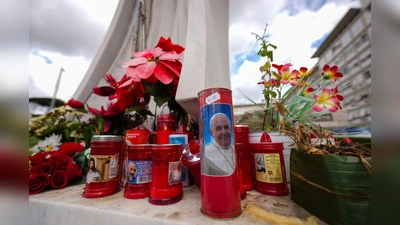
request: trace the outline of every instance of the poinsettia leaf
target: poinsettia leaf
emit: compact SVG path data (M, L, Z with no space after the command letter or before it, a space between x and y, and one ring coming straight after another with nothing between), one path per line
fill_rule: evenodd
M170 96L154 96L154 100L157 106L160 107L172 97Z
M142 110L147 108L145 106L137 105L133 105L135 106L130 106L129 109L128 107L126 112L129 113L135 111L137 111Z
M136 112L140 115L145 118L147 118L147 115L154 116L155 116L151 111L146 108L145 109L137 110Z
M159 81L156 83L149 82L144 80L142 80L142 83L146 93L152 96L171 96L172 93L174 88L173 83L167 84L163 84L163 83Z

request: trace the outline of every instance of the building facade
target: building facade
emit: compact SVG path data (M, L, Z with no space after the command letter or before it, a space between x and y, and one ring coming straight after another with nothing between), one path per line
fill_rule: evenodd
M343 73L343 78L337 80L336 84L341 88L340 92L345 98L341 104L343 108L342 112L338 114L336 113L332 114L332 122L339 127L354 127L370 129L371 125L371 31L371 0L363 0L361 3L361 8L351 8L345 15L317 50L312 57L319 57L317 74L322 73L322 67L326 64L339 66L339 72Z
M316 68L315 74L322 74L322 68L325 64L339 66L339 72L343 73L343 78L337 80L336 82L344 99L341 105L343 109L331 114L326 115L314 120L323 127L340 131L352 127L370 130L371 126L371 24L371 0L361 0L361 7L349 9L332 31L322 43L311 58L319 58ZM263 112L258 106L248 105L234 106L235 124L247 124L254 129L260 129L256 125L262 124ZM321 78L315 75L315 79Z

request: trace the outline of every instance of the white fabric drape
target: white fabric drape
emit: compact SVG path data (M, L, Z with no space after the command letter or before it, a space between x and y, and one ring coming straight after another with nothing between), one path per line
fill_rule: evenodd
M118 80L125 74L125 68L121 68L122 63L130 60L133 42L132 38L138 25L137 21L140 2L144 2L146 12L145 21L145 49L152 49L156 44L161 36L166 38L171 37L173 42L185 47L182 59L183 66L176 98L179 103L193 118L197 119L197 93L204 89L215 87L230 88L228 45L229 0L141 0L120 0L108 31L102 43L83 80L74 94L73 98L83 102L87 102L90 106L99 108L107 102L107 98L92 94L92 87L107 85L102 77L105 72L112 73ZM139 33L139 51L143 50L141 45L143 33ZM142 31L140 26L139 31Z

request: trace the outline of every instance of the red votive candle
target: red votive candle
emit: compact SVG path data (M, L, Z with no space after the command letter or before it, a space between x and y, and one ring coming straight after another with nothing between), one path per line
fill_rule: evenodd
M126 181L124 195L125 198L134 199L149 197L149 193L152 175L152 164L151 145L145 144L138 144L134 145L128 145L128 162L124 165L126 173L125 175Z
M151 152L152 150L152 158L153 162L152 169L152 182L150 186L150 191L149 202L156 205L165 205L172 204L179 201L183 198L183 193L182 189L181 176L182 165L181 158L182 146L178 144L158 144L156 145L152 145Z
M255 188L258 192L269 195L275 195L280 196L289 194L289 191L287 183L283 152L284 147L282 142L266 142L262 141L258 143L250 143L253 152L255 163L254 161L255 166L256 182Z
M161 114L157 116L157 131L162 130L167 130L176 131L177 129L177 116L174 114Z
M89 198L93 198L107 196L115 193L120 190L120 172L125 141L123 136L105 135L94 135L91 140L91 150L88 165L87 179L83 194L83 197Z
M232 91L225 88L209 88L198 93L199 125L199 135L201 151L201 211L208 216L221 219L233 218L240 215L242 211L241 206L241 202L238 166L235 147L234 120L232 102Z
M237 157L238 165L239 182L240 194L242 200L246 198L247 194L246 191L244 184L243 172L242 167L241 159L243 154L243 144L239 143L237 143L235 144Z
M169 144L169 135L174 133L176 131L166 130L160 130L156 132L157 138L157 144Z
M241 166L241 170L243 178L241 182L246 190L253 190L254 188L253 171L253 162L249 137L249 126L245 125L235 125L235 131L236 143L241 144L242 144L241 153L240 158L238 159Z
M134 144L148 144L149 142L150 131L146 129L132 129L130 130L126 130L126 139L127 143Z

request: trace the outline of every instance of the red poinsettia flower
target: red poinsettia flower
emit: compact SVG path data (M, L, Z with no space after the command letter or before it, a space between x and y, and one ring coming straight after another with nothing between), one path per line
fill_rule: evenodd
M103 86L99 87L94 87L93 89L93 93L97 95L106 97L114 94L115 92L115 88L108 86Z
M108 107L106 111L103 106L102 106L100 110L90 107L88 107L88 109L92 114L97 115L103 118L104 120L104 132L107 132L112 123L113 119L114 118L124 113L125 111L125 109L119 108L121 107L117 104L110 102L108 105Z
M105 73L103 76L103 77L106 81L106 82L110 84L110 86L115 87L116 87L117 83L115 79L112 75L111 73Z
M141 82L136 82L131 78L125 75L124 75L120 82L119 81L115 92L114 95L113 95L109 97L110 100L116 98L117 100L116 104L119 106L121 111L125 110L127 107L140 105L145 107L146 103L144 99L144 94L145 92L143 86Z
M72 98L73 99L71 99L64 105L69 106L75 109L82 109L84 108L84 104L81 102Z
M119 84L113 76L109 73L105 73L103 76L103 77L110 86L106 86L96 87L93 88L93 93L100 96L104 96L105 97L114 95L117 87L118 87Z
M154 47L159 47L165 52L175 51L178 54L182 53L182 52L186 49L181 46L176 44L173 44L170 38L166 39L164 37L160 37L160 38L156 46Z
M107 110L104 109L104 106L102 106L100 110L94 109L96 108L88 107L88 109L92 114L101 116L101 117L105 119L110 118L111 118L124 112L125 111L121 111L119 107L115 103L110 102L108 105Z
M161 48L157 47L152 50L146 50L142 52L137 52L133 53L134 59L127 62L122 66L127 68L126 74L131 77L136 81L140 79L150 79L153 75L164 84L168 84L172 82L175 76L179 77L182 66L181 62L179 60L182 54L178 54L174 51L168 52L163 52Z

